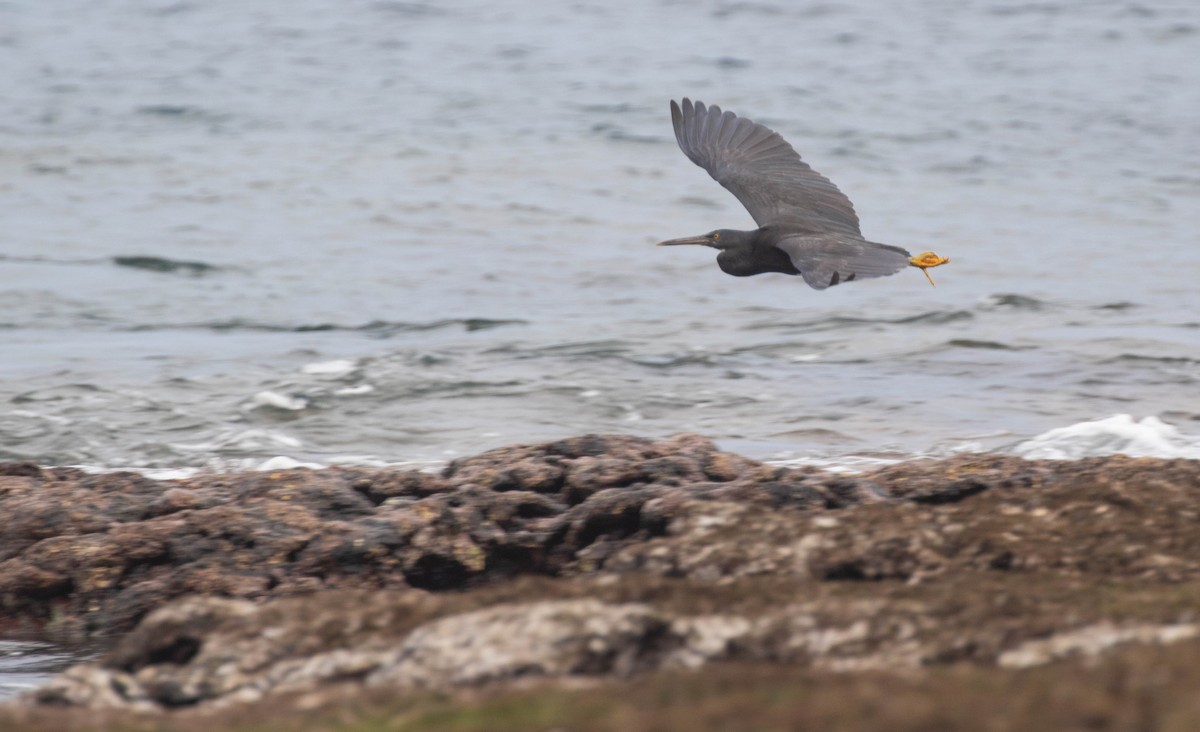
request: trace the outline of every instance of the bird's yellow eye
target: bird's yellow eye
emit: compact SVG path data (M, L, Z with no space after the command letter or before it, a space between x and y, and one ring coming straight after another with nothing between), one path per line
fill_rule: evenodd
M720 238L720 234L714 232L712 236L713 239L716 240Z

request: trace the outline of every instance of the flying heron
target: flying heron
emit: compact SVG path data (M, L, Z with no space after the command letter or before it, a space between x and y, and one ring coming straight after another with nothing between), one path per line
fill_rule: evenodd
M702 235L663 241L660 246L694 244L718 248L717 262L722 272L741 277L771 272L802 276L807 284L818 291L843 282L891 275L909 266L919 267L933 285L928 269L950 261L929 251L913 257L904 248L864 240L852 203L832 182L812 169L779 134L766 127L728 111L684 98L681 106L672 99L670 106L676 139L684 154L736 197L744 205L760 228L751 231L720 229Z

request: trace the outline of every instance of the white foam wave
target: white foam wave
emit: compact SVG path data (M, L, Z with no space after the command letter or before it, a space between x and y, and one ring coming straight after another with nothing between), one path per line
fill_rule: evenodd
M768 464L783 467L815 467L831 473L843 475L854 475L905 462L928 459L941 459L961 454L987 452L985 444L977 439L964 439L949 441L936 444L926 451L912 452L886 449L845 453L813 454L795 456L783 455L763 460ZM976 435L979 438L988 438L996 435Z
M278 455L265 460L254 458L210 458L201 466L173 468L152 468L141 466L117 466L69 465L92 475L122 472L133 472L154 480L180 480L206 474L239 473L284 470L296 468L319 469L335 466L350 467L383 468L402 470L415 470L428 473L436 473L445 467L445 460L412 460L390 461L364 455L345 455L332 457L325 463L301 460L285 455Z
M358 368L358 362L347 359L338 359L330 361L306 364L300 369L302 373L314 375L319 375L337 377L343 376L352 372Z
M769 459L763 462L773 466L793 468L815 467L828 472L843 475L855 475L920 457L921 455L904 454L888 455L845 454L826 456L809 456Z
M122 472L130 472L140 474L144 477L154 480L178 480L190 478L204 472L204 468L194 467L168 468L151 468L134 466L114 467L106 467L87 465L72 465L67 467L76 468L86 473L94 475Z
M1189 435L1151 415L1139 420L1127 414L1119 414L1105 419L1090 421L1051 430L1016 445L1012 450L1014 454L1030 459L1048 459L1067 460L1093 456L1120 454L1136 457L1181 458L1200 459L1200 435Z
M350 396L366 394L374 391L375 387L370 384L358 384L360 385L346 387L335 390L334 394L340 396Z
M285 456L275 456L254 467L253 470L258 471L269 471L284 470L296 468L300 468L321 469L329 466L313 462L304 462Z
M208 441L197 443L168 443L169 447L180 451L200 453L215 452L232 449L244 451L261 451L280 446L294 448L302 446L301 440L284 433L263 429L249 429L245 430L224 430Z
M256 393L250 400L251 408L262 407L268 407L290 411L300 411L306 409L309 403L306 398L284 394L274 391L267 390Z
M7 412L8 415L22 418L43 420L58 425L68 425L72 423L71 419L59 416L46 414L26 409L15 409Z

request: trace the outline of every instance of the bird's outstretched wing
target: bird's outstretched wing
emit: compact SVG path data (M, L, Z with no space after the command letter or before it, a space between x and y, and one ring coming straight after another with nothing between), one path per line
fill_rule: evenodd
M818 291L848 281L892 275L910 265L909 252L899 247L866 241L857 236L849 237L836 234L819 235L797 235L784 238L774 245L786 253L807 284Z
M798 153L777 133L764 126L718 108L684 98L681 106L672 100L670 105L676 138L686 156L737 197L760 227L780 223L793 224L813 233L836 232L860 235L859 223L851 201L830 181L803 162Z

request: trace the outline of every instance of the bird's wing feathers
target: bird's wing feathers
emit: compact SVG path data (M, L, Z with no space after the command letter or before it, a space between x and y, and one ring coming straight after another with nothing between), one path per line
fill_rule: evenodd
M681 106L671 100L672 121L678 143L685 155L736 196L760 226L782 223L801 225L813 233L836 232L859 235L859 222L851 202L833 183L803 162L797 152L777 133L764 126L718 108L684 98Z
M909 265L909 253L901 248L833 234L812 236L798 235L784 238L774 245L787 254L808 285L815 289L822 290L837 284L854 280L886 276L896 273Z

